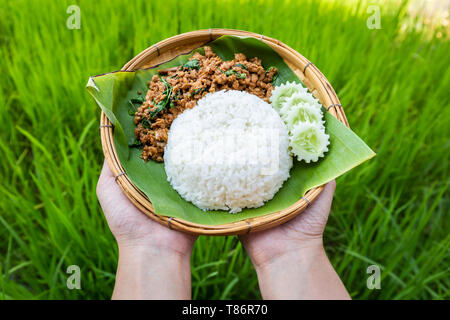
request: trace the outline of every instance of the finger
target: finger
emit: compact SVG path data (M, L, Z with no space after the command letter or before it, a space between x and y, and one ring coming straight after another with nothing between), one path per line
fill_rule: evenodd
M336 187L336 182L334 179L326 184L324 189L322 193L323 197L329 200L330 204L331 203Z
M304 213L299 215L292 220L292 222L297 221L303 220L307 215L314 215L318 214L327 219L331 206L334 193L336 186L335 179L325 185L324 189L316 200L312 204ZM244 234L238 236L244 247L246 249L248 237L254 236L254 234ZM261 231L256 234L262 234L266 231Z
M119 198L122 196L121 193L120 188L117 184L114 176L106 160L105 160L103 164L102 170L97 184L97 195L101 204L106 205L110 202L105 200L113 200L110 198Z
M106 160L104 160L100 175L98 180L96 189L97 195L100 198L102 194L103 189L107 182L104 180L108 180L108 178L110 175L110 170L106 162Z
M104 162L98 183L97 188L97 196L106 216L109 216L113 213L118 212L122 215L132 212L138 212L143 215L145 214L138 210L125 194L122 189L117 182L115 177L108 164L106 160Z
M105 158L103 165L101 173L100 178L114 178L113 174Z
M319 212L324 215L328 216L331 207L335 189L336 188L336 184L335 180L333 180L326 184L322 192L317 199L313 203L310 208L309 211L315 212Z

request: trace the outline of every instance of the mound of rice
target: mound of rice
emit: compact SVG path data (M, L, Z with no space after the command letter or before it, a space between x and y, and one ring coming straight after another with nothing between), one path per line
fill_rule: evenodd
M281 187L284 181L288 179L292 161L289 150L288 130L276 111L267 103L254 95L244 92L231 90L212 93L199 100L194 108L185 111L175 119L171 126L164 154L164 164L168 180L176 191L186 200L204 210L228 210L232 213L240 212L244 208L252 208L259 207L272 198Z

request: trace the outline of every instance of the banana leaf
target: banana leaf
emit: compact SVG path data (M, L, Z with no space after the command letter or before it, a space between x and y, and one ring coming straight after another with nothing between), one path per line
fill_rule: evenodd
M234 214L224 211L203 211L181 197L169 184L164 168L164 164L152 161L144 162L140 157L141 150L129 147L135 140L133 117L129 113L129 100L137 97L137 91L147 92L146 84L158 70L183 64L193 53L179 56L173 60L153 68L131 72L114 72L96 76L90 78L87 85L87 89L97 103L115 126L114 135L114 142L120 162L130 179L139 189L145 193L152 203L157 214L176 217L196 223L211 225L223 224L263 215L284 209L299 200L309 189L325 184L374 156L374 152L353 132L325 110L326 131L330 136L330 143L329 150L325 157L316 163L308 164L294 160L294 165L290 172L291 176L273 198L262 207L251 209L244 209L241 213ZM232 60L235 53L242 52L249 58L256 56L260 58L265 68L272 66L276 67L279 72L275 85L291 81L301 82L278 54L271 48L257 39L246 37L223 36L208 44L215 53L224 60Z

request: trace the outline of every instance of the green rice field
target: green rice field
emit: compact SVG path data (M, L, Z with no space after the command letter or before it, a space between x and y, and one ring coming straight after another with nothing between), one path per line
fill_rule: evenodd
M110 299L113 290L118 250L98 202L95 190L103 159L98 127L100 110L85 89L89 76L120 69L131 58L154 43L171 36L192 30L221 27L246 30L276 38L292 47L309 59L324 73L338 94L351 127L377 153L376 157L339 178L330 218L325 232L324 241L331 262L354 299L450 299L450 220L449 209L450 107L450 51L448 13L441 10L422 16L421 4L426 1L378 1L380 12L380 29L368 28L368 6L377 2L356 1L234 0L208 1L147 0L131 1L120 0L100 1L0 0L0 299ZM192 256L192 294L194 299L261 299L253 265L236 237L202 237L196 242ZM68 265L78 265L81 269L81 290L69 290L66 285ZM381 290L367 288L367 267L375 264L381 267ZM80 29L69 29L67 7L74 4L80 8Z

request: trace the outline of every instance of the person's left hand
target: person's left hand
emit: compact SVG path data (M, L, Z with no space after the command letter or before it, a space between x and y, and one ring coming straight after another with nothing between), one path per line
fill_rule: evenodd
M115 181L113 174L105 160L103 167L97 186L97 195L110 229L118 243L119 247L154 247L158 249L167 250L183 255L190 255L194 243L197 237L170 229L161 225L147 216L136 208L124 194Z

